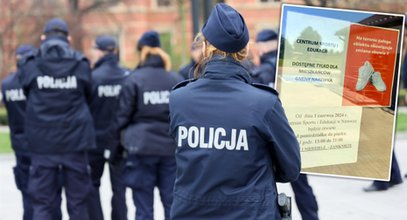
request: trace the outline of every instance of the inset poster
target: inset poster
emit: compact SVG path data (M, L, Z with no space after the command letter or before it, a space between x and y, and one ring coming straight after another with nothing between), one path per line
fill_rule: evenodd
M284 4L282 8L280 32L280 39L276 86L290 123L294 130L301 147L302 173L308 173L382 180L389 180L394 135L396 98L398 89L400 59L404 22L404 15L290 5Z

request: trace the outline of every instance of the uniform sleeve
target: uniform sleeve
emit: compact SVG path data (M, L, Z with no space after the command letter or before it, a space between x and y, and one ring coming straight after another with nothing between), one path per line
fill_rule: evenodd
M137 101L137 86L129 80L124 83L123 86L119 99L119 104L117 114L116 112L115 122L120 130L127 126L130 121L131 117L134 113L136 109L137 105L136 103Z
M137 86L133 83L131 79L127 78L127 80L123 83L119 98L118 109L113 119L113 123L111 128L111 132L110 132L113 137L110 139L115 143L111 143L112 147L118 147L120 140L120 134L121 130L125 128L129 123L133 114L136 110L137 106Z
M271 155L272 157L276 180L278 182L291 182L296 180L300 174L301 166L300 151L299 144L293 131L289 124L280 101L279 98L275 104L273 109L269 110L265 118L267 126L267 131L269 140L272 144L271 149Z
M91 70L89 62L85 61L81 61L83 62L83 70L85 74L83 75L84 85L84 90L86 99L88 104L91 102L92 94L92 85L91 74Z
M28 97L29 89L29 81L30 81L27 75L26 76L26 71L24 67L25 66L21 66L17 69L16 74L16 75L21 86L24 94L27 98Z

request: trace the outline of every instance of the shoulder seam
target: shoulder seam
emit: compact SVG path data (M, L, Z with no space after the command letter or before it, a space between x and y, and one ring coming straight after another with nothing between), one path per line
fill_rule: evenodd
M255 87L269 92L274 94L278 96L279 94L275 89L266 85L258 83L252 83L251 85Z
M184 87L188 84L197 80L198 79L187 79L189 80L185 80L178 83L172 88L173 91L182 87Z

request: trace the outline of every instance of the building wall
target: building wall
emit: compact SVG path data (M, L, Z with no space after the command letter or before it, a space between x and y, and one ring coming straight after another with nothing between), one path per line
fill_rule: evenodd
M139 0L135 1L124 1L107 10L91 13L84 18L84 28L87 33L84 42L84 53L92 58L91 48L93 39L98 35L107 33L116 35L120 39L121 53L121 58L124 64L130 66L134 66L137 62L137 56L135 52L135 46L138 39L144 31L152 29L156 30L161 33L170 33L171 39L173 56L178 56L178 61L175 65L184 64L189 61L189 50L193 36L192 18L190 1L184 1L184 20L181 19L180 11L178 1L173 1L172 7L158 7L155 0ZM278 29L280 8L281 3L272 1L263 4L260 0L227 0L225 2L231 5L241 12L245 19L250 33L251 39L255 39L256 32L264 28L269 28Z

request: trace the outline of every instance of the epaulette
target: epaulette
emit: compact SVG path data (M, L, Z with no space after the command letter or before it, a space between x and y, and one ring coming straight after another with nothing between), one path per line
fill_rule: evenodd
M263 84L257 83L252 83L251 85L257 88L268 91L278 96L279 94L275 89L269 86Z
M189 80L185 80L180 82L173 87L172 90L176 90L177 89L185 86L191 82L193 82L197 80L198 79L187 79Z

